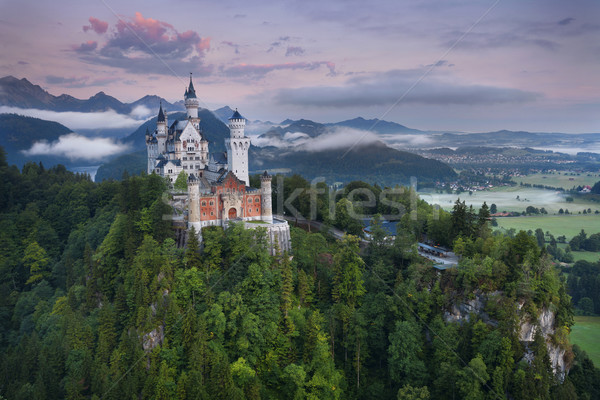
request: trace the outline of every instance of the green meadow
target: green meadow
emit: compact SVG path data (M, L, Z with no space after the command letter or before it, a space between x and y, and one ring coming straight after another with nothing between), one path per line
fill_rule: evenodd
M575 196L571 202L567 200L570 196L562 192L544 189L530 188L525 188L518 186L513 187L501 187L490 190L478 191L471 194L464 192L460 194L453 194L428 192L424 191L418 193L421 198L431 204L436 204L446 210L451 211L453 206L457 199L464 201L467 205L471 205L478 210L485 201L488 206L495 203L499 212L524 212L529 205L538 208L545 208L550 215L558 214L560 209L568 209L570 213L579 213L589 209L593 212L600 209L600 203L591 201L584 198Z
M541 173L515 177L512 179L517 183L524 183L564 188L568 190L574 187L587 185L592 186L597 182L600 181L600 174L594 173L579 173L567 171L561 171L550 174L546 173Z
M572 328L570 337L571 339L571 343L576 344L586 352L593 361L596 366L600 366L600 317L594 316L575 316L575 324Z
M498 226L499 229L507 230L513 227L516 231L523 230L530 230L534 231L540 227L544 232L548 231L556 237L563 235L569 240L583 229L588 235L600 232L600 215L591 214L585 215L556 215L534 216L506 217L501 217L497 218Z

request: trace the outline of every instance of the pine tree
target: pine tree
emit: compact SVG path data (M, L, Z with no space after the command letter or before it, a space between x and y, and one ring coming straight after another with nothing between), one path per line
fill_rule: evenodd
M32 284L40 281L51 275L48 267L50 260L46 252L36 241L32 241L26 248L24 252L24 256L22 260L24 266L29 269L30 275L25 284Z
M188 232L187 239L187 245L185 253L185 261L187 268L200 268L202 260L200 253L200 247L197 234L195 229L192 225Z

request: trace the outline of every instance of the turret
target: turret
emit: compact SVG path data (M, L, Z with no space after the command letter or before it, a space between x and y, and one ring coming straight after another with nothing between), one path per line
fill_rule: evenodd
M199 103L195 91L192 80L192 75L190 72L190 80L189 85L185 92L184 97L184 101L187 112L188 118L198 119L198 113Z
M199 240L201 240L201 227L199 189L199 181L193 173L189 175L188 180L188 229L194 227L198 236Z
M158 143L158 147L157 151L160 153L166 153L167 126L167 118L166 114L163 110L161 101L158 115L157 120L156 138Z
M245 124L245 118L236 110L233 115L229 119L230 138L225 139L225 144L227 149L228 169L236 175L238 179L245 182L246 186L249 184L248 165L248 152L250 144L250 139L244 136Z
M272 195L272 191L271 184L272 178L266 171L260 176L261 184L261 208L262 208L261 212L262 220L269 223L273 223L272 210L272 201L271 197Z
M245 126L246 120L241 115L236 108L234 114L229 119L230 138L243 138L245 134Z

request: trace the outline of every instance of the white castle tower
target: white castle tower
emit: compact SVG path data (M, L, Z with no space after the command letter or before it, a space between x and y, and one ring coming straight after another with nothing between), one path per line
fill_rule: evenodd
M158 153L166 153L167 149L166 143L167 139L167 119L166 115L163 110L161 102L157 122L157 126L156 137L158 145Z
M199 195L199 183L195 176L191 174L188 180L188 195L189 199L188 218L188 227L194 227L199 238L201 241L201 224Z
M238 179L249 185L248 162L248 152L250 145L250 138L245 137L244 131L245 129L245 118L241 117L237 109L229 120L230 138L225 139L225 143L227 150L228 170L234 173Z
M190 80L188 88L186 89L184 97L185 101L185 105L187 113L188 118L191 119L193 124L196 129L199 129L199 125L200 119L198 118L198 114L199 102L196 96L195 90L192 81L192 75L190 72Z
M261 203L262 211L261 209L262 220L271 224L273 223L272 208L272 203L271 199L272 191L271 184L272 178L266 171L260 176L261 184L262 199Z

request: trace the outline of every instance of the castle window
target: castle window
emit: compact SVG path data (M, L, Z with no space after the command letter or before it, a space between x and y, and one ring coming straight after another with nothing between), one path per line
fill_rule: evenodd
M206 206L206 201L202 201L202 206Z
M248 201L248 203L252 203L252 198L249 198Z
M184 164L183 169L187 169L187 165L185 165Z
M213 206L211 205L214 205L214 203L215 202L211 201L210 200L209 205Z
M183 160L186 161L187 159L187 157L183 157Z
M203 216L206 216L206 214L207 213L203 212Z
M260 210L257 208L256 211L257 212Z
M194 151L194 147L192 146L188 146L187 150L190 151Z
M211 212L210 215L213 216L214 214L214 212Z
M170 169L168 171L169 174L173 173L173 171L174 170Z
M200 160L200 158L201 157L197 156L196 155L195 160Z

